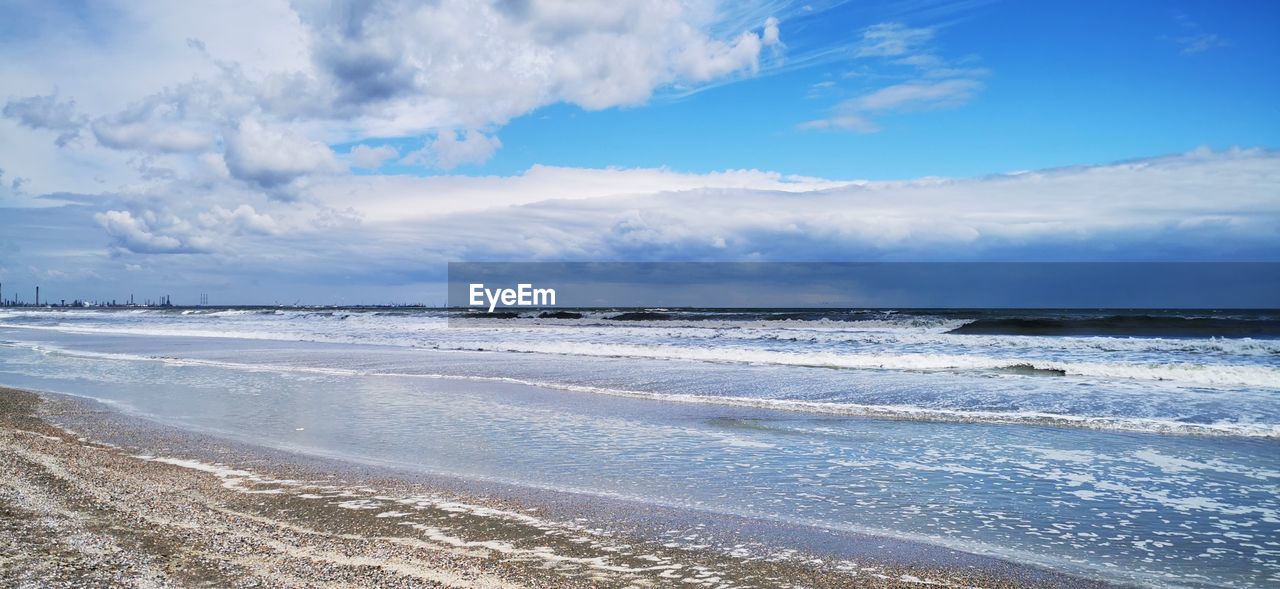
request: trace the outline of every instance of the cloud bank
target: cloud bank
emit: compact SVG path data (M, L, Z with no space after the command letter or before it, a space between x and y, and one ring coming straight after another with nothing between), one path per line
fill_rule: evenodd
M282 291L307 285L326 293L357 284L362 292L411 292L413 285L438 280L443 262L456 260L941 261L985 260L1170 261L1280 259L1280 204L1273 187L1280 184L1280 154L1263 150L1197 151L1185 154L1109 164L1023 172L975 178L931 178L908 181L832 181L751 171L688 175L661 169L585 169L538 167L515 177L376 177L332 176L310 180L294 202L265 198L253 205L235 204L244 196L205 194L180 199L115 197L106 201L63 195L66 204L50 209L9 209L21 227L10 237L32 268L5 268L6 273L30 276L42 265L79 268L101 278L131 267L128 283L164 278L177 284L275 285ZM56 279L85 289L112 283L70 275Z

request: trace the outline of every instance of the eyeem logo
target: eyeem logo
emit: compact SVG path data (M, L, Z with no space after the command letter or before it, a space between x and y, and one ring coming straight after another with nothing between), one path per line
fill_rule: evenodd
M554 288L533 288L533 284L521 283L515 289L507 288L487 289L483 283L469 283L469 305L474 306L488 306L488 312L493 312L499 303L505 306L556 306L556 293Z

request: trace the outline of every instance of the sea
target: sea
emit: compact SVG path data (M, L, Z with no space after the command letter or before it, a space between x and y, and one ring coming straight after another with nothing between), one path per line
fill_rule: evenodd
M1280 310L858 309L566 309L490 314L431 308L246 308L0 309L0 385L81 396L163 424L283 449L422 472L601 497L919 542L1119 583L1156 587L1280 587Z

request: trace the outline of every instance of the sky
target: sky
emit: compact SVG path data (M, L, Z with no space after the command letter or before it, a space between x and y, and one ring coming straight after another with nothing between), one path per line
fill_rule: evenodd
M1280 35L1280 5L1273 2L744 1L466 1L36 2L0 0L0 295L31 300L38 284L47 300L157 298L192 304L205 292L213 303L438 303L447 261L1280 261Z

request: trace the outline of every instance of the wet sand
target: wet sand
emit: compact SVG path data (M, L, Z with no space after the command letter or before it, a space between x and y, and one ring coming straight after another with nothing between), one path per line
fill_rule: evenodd
M252 446L152 424L76 398L0 389L0 586L27 587L669 587L1093 587L1101 584L1003 561L881 539L863 538L865 557L853 560L799 552L774 553L745 541L733 552L664 541L635 523L650 519L655 529L672 527L672 517L646 507L618 502L602 508L585 499L529 495L524 501L496 495L482 485L450 484ZM605 514L632 522L632 534ZM752 527L751 522L721 523L726 527ZM687 526L705 528L685 513ZM842 536L842 553L854 552Z

